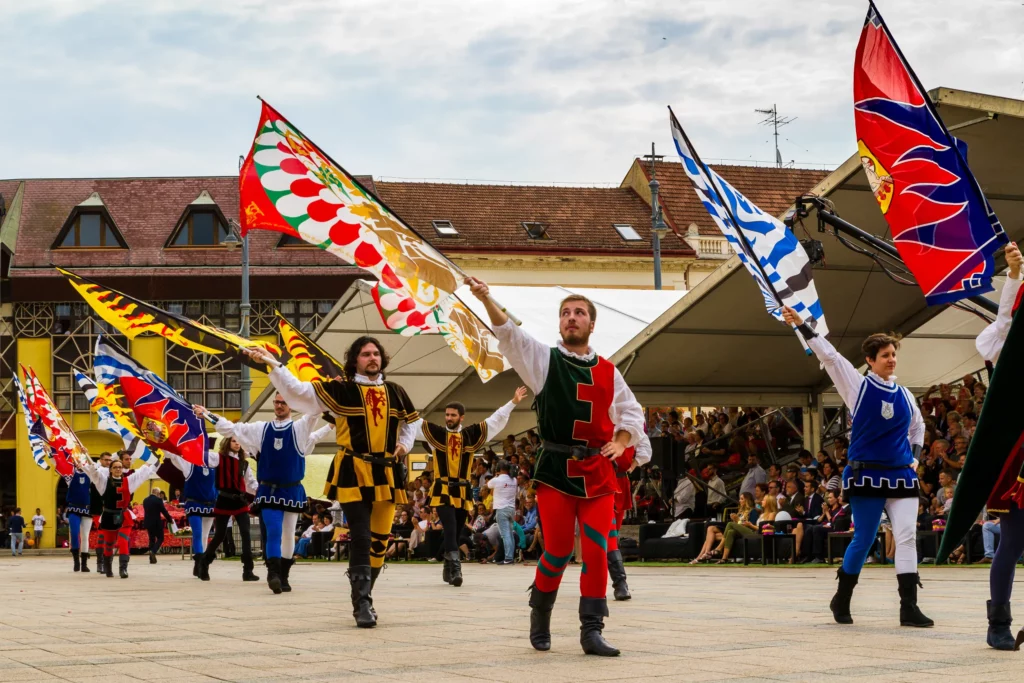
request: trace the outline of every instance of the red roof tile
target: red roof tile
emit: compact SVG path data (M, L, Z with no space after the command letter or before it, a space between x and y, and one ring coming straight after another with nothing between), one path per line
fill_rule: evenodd
M713 169L757 206L770 215L778 216L788 208L796 197L807 192L828 175L828 171L805 169L718 165L712 165ZM680 162L657 162L656 167L656 176L659 181L661 203L665 210L667 222L679 233L685 235L691 222L697 224L700 234L713 235L721 234L700 202ZM642 167L645 177L650 178L648 165L643 163Z
M650 207L629 188L562 187L377 181L376 186L383 201L426 239L443 252L503 252L536 253L585 252L599 254L650 253ZM548 224L547 233L552 239L530 239L522 224L536 220ZM460 235L456 238L439 237L432 224L433 220L449 220ZM613 227L613 222L631 225L643 239L636 241L625 241ZM670 239L664 250L680 255L693 253L689 246L678 238Z

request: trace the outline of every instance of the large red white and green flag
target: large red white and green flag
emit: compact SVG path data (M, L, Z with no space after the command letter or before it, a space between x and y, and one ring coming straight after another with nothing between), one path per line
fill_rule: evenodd
M386 327L402 335L436 333L486 381L510 366L497 349L497 341L489 329L454 296L464 277L457 267L430 245L379 200L266 102L262 102L262 113L253 144L240 172L240 216L243 234L252 229L274 230L305 240L373 274L379 280L373 296Z

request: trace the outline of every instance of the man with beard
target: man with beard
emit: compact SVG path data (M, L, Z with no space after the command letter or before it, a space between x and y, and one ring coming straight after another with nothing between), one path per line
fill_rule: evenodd
M504 428L513 410L527 394L527 387L519 387L511 400L482 422L465 426L461 425L466 411L464 405L458 402L449 403L445 408L445 425L438 425L422 420L416 426L416 434L428 443L433 454L434 481L431 486L429 504L437 513L444 530L444 563L442 577L445 582L457 587L463 584L458 538L473 504L469 472L475 453L491 438Z
M345 354L344 378L309 382L300 381L272 355L261 349L246 350L252 357L271 366L270 380L290 405L306 414L318 414L326 410L335 416L338 451L329 471L323 494L340 503L350 530L349 574L353 612L357 627L372 628L378 623L372 600L373 585L382 570L396 505L408 503L404 479L404 460L415 439L413 423L420 419L404 388L383 378L389 359L380 342L373 337L356 338Z
M607 616L608 538L614 519L614 494L618 489L613 461L640 442L645 432L643 411L616 367L588 346L596 316L596 306L586 298L576 294L566 297L559 306L559 344L553 348L535 339L513 323L490 297L487 284L474 278L466 278L474 295L484 303L502 352L536 397L536 410L541 441L534 474L545 546L531 591L531 644L538 650L550 650L550 616L565 567L573 553L575 527L579 524L585 570L581 575L580 619L582 648L587 655L616 656L620 653L603 638L603 618Z

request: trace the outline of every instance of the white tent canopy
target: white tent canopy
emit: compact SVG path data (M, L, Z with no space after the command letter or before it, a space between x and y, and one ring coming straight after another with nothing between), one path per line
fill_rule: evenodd
M374 282L356 281L344 294L310 338L341 362L348 345L359 336L369 334L380 338L391 357L387 377L405 387L414 404L427 419L442 421L444 403L460 400L467 408L466 421L481 421L509 400L520 381L514 371L506 371L484 385L473 370L451 351L440 335L398 336L385 329L370 293ZM641 334L650 324L684 296L685 291L673 290L654 291L582 288L492 286L492 295L520 319L525 330L543 342L554 345L558 338L558 304L570 293L581 293L595 302L598 313L592 344L600 355L610 358L627 342ZM521 432L533 426L535 419L528 400L520 404L502 435ZM256 398L244 417L245 421L274 419L270 402L271 389L267 389ZM482 305L463 288L459 293L464 303L483 319L487 319Z

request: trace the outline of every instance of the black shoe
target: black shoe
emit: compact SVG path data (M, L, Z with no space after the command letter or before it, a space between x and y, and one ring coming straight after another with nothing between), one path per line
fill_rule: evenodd
M81 553L80 557L81 559L81 573L89 573L90 571L89 566L88 568L89 553Z
M608 565L608 572L612 582L614 600L619 601L631 600L631 596L626 579L626 574L621 553L618 549L607 553Z
M265 562L267 569L267 581L268 585L275 595L282 592L280 575L281 565L281 558L276 557L274 558L267 558Z
M112 569L113 561L113 555L105 555L104 558L104 575L108 578L113 578L114 574Z
M451 584L451 563L449 557L449 553L445 553L443 558L443 562L442 579L446 584Z
M194 564L193 569L193 576L199 579L201 572L201 566L203 559L203 555L199 554L194 554L193 557Z
M607 602L605 598L592 598L580 597L579 613L581 628L580 642L585 654L607 657L619 656L620 651L609 644L603 637L603 618L608 615Z
M808 564L814 562L813 558L809 557L805 557L801 558L798 558L798 563L801 564Z
M917 604L917 590L920 585L919 573L913 573L897 574L899 597L900 595L900 626L925 627L933 627L935 622L923 614Z
M129 563L130 557L127 555L119 555L119 575L121 579L125 579L129 578L127 568Z
M105 558L102 550L97 552L96 559L96 570L99 577L105 574L105 563L104 565Z
M357 626L361 628L372 628L376 626L377 622L376 614L372 609L371 595L372 587L371 567L367 566L355 566L349 568L348 572L351 588L351 599L353 607L353 614Z
M378 578L386 565L379 568L371 567L371 583L369 600L370 606L370 611L376 619L377 614L373 605L372 593Z
M451 586L460 587L463 583L463 578L461 566L461 559L459 550L446 552L445 555L445 561L446 565L449 569L449 582Z
M212 560L208 560L204 554L199 557L199 579L202 581L210 581L209 568Z
M281 561L281 576L280 574L281 590L284 592L291 592L292 589L289 583L290 568L291 569L295 562L294 558L290 558L286 559L282 558Z
M80 554L78 550L72 549L71 552L73 559L73 572L80 572Z
M150 551L149 556L149 563L152 564L157 564L157 560L155 552Z
M859 579L859 574L846 574L841 567L837 570L837 578L839 582L839 586L836 593L830 603L830 608L837 623L844 624L852 624L853 622L850 610L850 605L854 588L857 584Z
M531 608L530 621L530 643L536 649L542 651L549 651L551 645L550 624L551 612L557 596L557 590L549 592L540 591L534 583L531 587L531 594L529 600L529 604Z
M994 604L990 599L987 603L987 612L989 625L987 635L987 644L994 649L1003 650L1015 650L1015 640L1010 629L1012 622L1010 603Z
M819 557L816 557L812 558L811 563L816 564L826 564L826 560L823 558Z
M251 559L247 561L243 561L243 576L242 578L243 582L248 582L259 581L259 576L254 574L253 570L254 564Z

